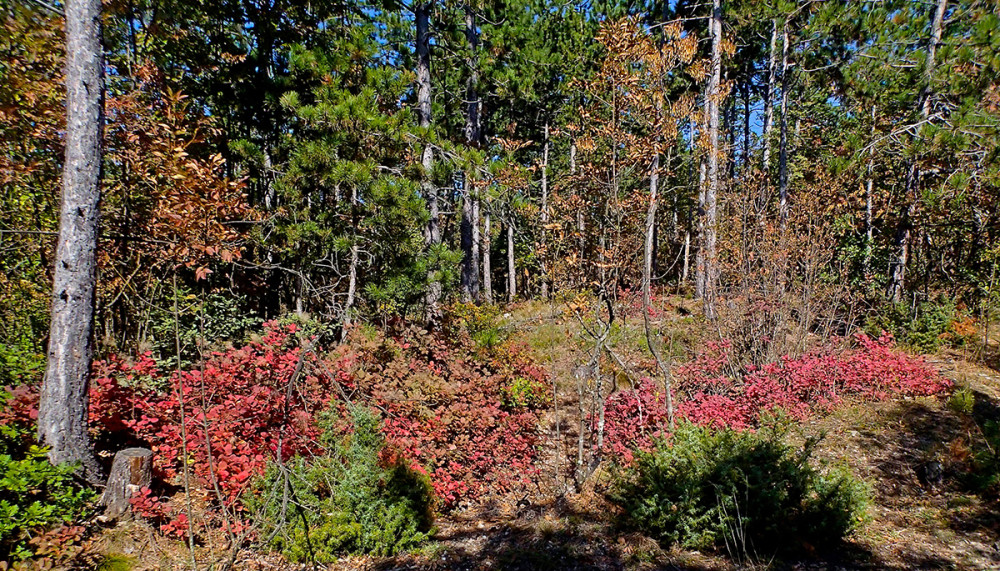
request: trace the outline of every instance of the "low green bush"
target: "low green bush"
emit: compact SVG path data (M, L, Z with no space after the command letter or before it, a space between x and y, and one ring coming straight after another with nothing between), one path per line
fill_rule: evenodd
M26 341L12 344L6 344L0 343L0 386L15 386L39 382L43 375L45 366L45 355Z
M996 497L996 493L1000 490L1000 447L1000 423L994 420L987 420L980 425L980 439L973 440L971 460L964 475L964 480L967 487L976 492L987 497Z
M960 346L966 342L967 332L957 331L955 325L965 323L961 320L962 314L954 300L946 297L919 303L914 307L907 303L889 304L885 306L875 315L869 318L864 330L876 338L883 331L891 332L898 341L920 352L927 353L933 352L945 345Z
M503 405L510 408L537 407L546 404L549 400L548 390L546 386L536 381L519 376L513 379L508 386L503 389Z
M282 466L272 464L247 503L247 508L260 517L264 537L269 545L293 561L330 564L343 554L365 554L389 556L414 548L429 537L431 528L431 489L428 479L409 468L400 457L388 449L376 416L365 408L351 408L353 431L345 437L337 438L328 421L325 439L328 452L324 455L311 458L295 457Z
M83 517L95 495L91 490L81 487L74 478L76 467L72 465L52 466L47 457L47 449L29 443L33 441L31 428L7 423L0 426L0 561L22 560L32 556L33 552L29 540L33 533L64 523L70 523ZM0 408L4 407L7 392L0 389Z
M809 460L816 440L808 441L802 449L794 449L785 443L785 430L776 423L755 433L703 427L685 423L678 426L669 442L660 440L652 452L640 452L633 465L616 469L610 499L622 508L630 523L662 543L697 549L710 548L725 549L735 556L741 557L796 550L809 546L820 548L833 545L853 529L864 513L866 494L864 486L844 471L821 472L811 467Z
M478 305L471 303L458 302L451 305L448 309L446 317L447 324L453 333L464 328L478 347L488 350L494 349L506 341L508 334L503 325L500 306L488 304Z

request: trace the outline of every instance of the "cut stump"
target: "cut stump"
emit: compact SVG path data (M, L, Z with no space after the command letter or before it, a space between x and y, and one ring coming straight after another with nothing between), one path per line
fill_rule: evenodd
M151 483L152 451L145 448L134 447L121 450L115 456L110 474L103 494L98 504L107 507L102 519L110 520L117 519L129 511L130 507L130 499L133 493L144 487L148 487Z

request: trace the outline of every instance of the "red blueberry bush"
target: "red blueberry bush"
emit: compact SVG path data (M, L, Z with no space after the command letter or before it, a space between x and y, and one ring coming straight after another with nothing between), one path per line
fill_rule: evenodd
M98 440L151 446L156 474L163 481L179 484L186 458L194 482L214 500L240 511L240 497L271 460L321 452L317 414L332 407L344 408L346 398L381 412L383 430L388 440L415 468L428 474L443 510L522 488L537 471L535 463L540 403L515 407L505 398L511 382L530 383L535 393L547 391L546 373L533 361L524 347L509 343L493 350L488 359L469 344L455 343L425 331L406 329L391 337L377 332L357 333L329 355L303 348L308 344L295 324L267 323L262 337L243 347L211 354L202 367L179 371L162 370L148 353L131 360L113 356L95 363L90 399L90 423ZM175 535L183 535L189 523L180 506L173 506L147 491L134 499L135 508ZM18 387L3 412L4 419L28 421L37 415L37 390Z
M895 396L916 396L937 394L951 387L952 383L943 377L921 358L896 350L892 336L884 333L878 340L859 333L855 337L856 347L847 351L839 351L830 346L817 349L796 358L787 357L758 368L751 367L737 375L727 370L730 364L728 343L711 343L692 360L675 371L677 417L702 425L741 429L755 426L763 414L779 410L799 420L811 413L826 410L848 395L874 400L881 400ZM668 421L663 388L646 379L634 390L615 393L607 399L605 414L606 448L630 460L632 448L648 449L654 437L663 433Z

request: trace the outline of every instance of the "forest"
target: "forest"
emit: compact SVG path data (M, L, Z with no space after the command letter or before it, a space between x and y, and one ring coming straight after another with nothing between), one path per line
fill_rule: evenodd
M1000 14L991 0L0 0L0 570L255 569L477 570L994 569L1000 567L1000 81Z

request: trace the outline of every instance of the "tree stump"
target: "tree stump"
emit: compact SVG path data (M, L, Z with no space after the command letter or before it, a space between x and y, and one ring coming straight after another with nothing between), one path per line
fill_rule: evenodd
M121 450L115 456L111 471L103 494L100 500L99 504L106 507L103 518L109 520L117 519L130 510L130 499L133 493L143 487L147 487L151 484L152 451L145 448L134 447Z

